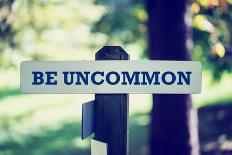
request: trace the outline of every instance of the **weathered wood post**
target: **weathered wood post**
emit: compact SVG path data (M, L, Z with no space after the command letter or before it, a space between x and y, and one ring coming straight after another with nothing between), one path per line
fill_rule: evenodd
M95 125L94 123L95 132L94 139L108 144L108 155L128 155L128 111L129 107L128 102L129 99L128 94L95 94ZM96 60L129 60L129 55L119 46L105 46L96 53Z

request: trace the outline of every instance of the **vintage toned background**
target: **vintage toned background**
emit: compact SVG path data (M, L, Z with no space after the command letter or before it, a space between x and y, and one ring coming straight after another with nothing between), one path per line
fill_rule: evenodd
M70 155L74 154L81 155L90 154L90 140L81 141L81 104L93 99L95 95L25 95L20 93L19 82L19 70L20 62L27 60L94 60L95 54L103 45L120 45L129 53L132 60L149 59L149 51L147 37L149 33L147 26L148 14L145 0L0 0L0 155ZM198 110L200 147L202 154L225 153L232 154L232 38L232 0L194 0L189 3L189 9L192 32L193 43L188 39L188 46L192 46L192 59L201 61L203 65L203 78L202 93L192 96L193 104ZM152 108L152 95L136 95L130 94L129 145L131 155L149 155L150 125L150 112ZM168 8L169 1L165 2Z

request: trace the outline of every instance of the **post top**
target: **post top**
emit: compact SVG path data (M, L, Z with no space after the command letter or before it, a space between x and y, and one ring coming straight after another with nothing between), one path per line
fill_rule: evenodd
M125 50L120 46L105 46L103 47L97 52L95 56L96 58L96 60L129 60L129 56Z

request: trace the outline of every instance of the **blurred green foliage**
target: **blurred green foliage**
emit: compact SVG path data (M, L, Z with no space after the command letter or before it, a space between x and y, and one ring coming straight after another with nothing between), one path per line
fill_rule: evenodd
M19 91L19 71L18 67L21 61L26 60L79 60L94 59L94 53L104 45L120 45L124 47L130 55L132 59L147 59L148 57L146 34L147 30L146 27L147 15L143 0L26 0L1 0L0 5L0 123L0 154L84 154L88 153L89 147L89 142L80 140L81 104L93 98L82 95L22 95ZM231 49L232 41L232 0L195 0L189 6L193 16L192 21L194 46L193 47L193 60L201 60L204 67L207 71L203 70L203 90L201 94L192 96L195 106L201 107L206 105L217 104L231 103L232 91L231 83L232 79L230 73L222 74L231 71L232 55ZM151 96L130 95L130 100L130 140L131 154L145 154L148 150L148 129L149 119L148 115L151 108ZM221 81L213 86L212 84L213 79L219 79L222 75ZM15 68L8 69L14 65ZM212 73L215 75L211 78Z
M62 50L69 51L73 51L77 49L82 50L89 48L95 50L106 44L115 44L124 45L134 51L139 50L139 57L147 58L146 25L147 18L146 9L144 6L144 0L136 0L132 1L126 0L113 0L109 1L105 0L87 0L84 4L82 0L77 1L71 0L64 1L60 0L52 0L48 1L42 0L3 0L0 6L0 38L1 40L0 51L1 66L7 66L16 65L23 59L28 59L37 60L50 58ZM215 79L219 78L224 71L232 71L232 35L232 0L194 0L189 7L193 15L192 25L193 27L193 39L194 43L193 50L193 59L202 61L205 68L212 71ZM59 53L60 57L66 54Z
M192 24L193 30L193 40L194 44L193 49L193 60L201 60L205 69L212 71L214 79L219 79L224 71L232 71L232 11L232 0L194 0L190 6L190 10L193 16ZM110 13L103 15L101 19L98 21L94 27L94 32L100 31L101 32L106 33L112 37L116 37L119 38L126 43L137 42L143 42L147 40L145 34L146 32L146 28L145 24L147 19L146 11L144 7L144 0L140 0L130 1L127 0L123 1L122 0L118 1L114 0L107 3L107 0L96 0L96 3L99 4L110 5ZM146 55L147 49L146 41L141 48L143 48L143 54Z
M108 10L107 8L105 15L104 13L101 18L93 25L92 31L93 33L100 32L108 35L110 37L107 41L110 45L114 39L115 40L120 43L120 42L124 44L137 44L140 48L136 49L138 50L142 50L141 57L147 57L147 53L146 30L146 22L148 17L144 6L144 1L142 0L136 0L132 1L126 0L114 0L110 1L104 0L97 0L94 2L98 5L102 5L107 6Z
M44 0L16 0L11 3L3 2L0 9L0 23L1 33L6 34L0 36L1 40L0 49L1 49L0 56L0 66L4 67L13 66L18 66L22 60L60 59L60 60L73 59L77 60L89 54L90 49L93 50L99 49L105 42L106 35L100 34L92 35L90 32L91 27L100 17L104 11L104 7L94 5L92 1L88 0L87 1L81 0L76 1L72 0L62 1L64 0L52 0L48 1ZM10 31L7 35L4 26L6 23Z
M193 33L194 47L194 51L193 55L195 59L201 60L206 69L211 70L215 79L220 78L223 72L231 72L232 70L232 14L231 10L232 10L232 0L198 0L193 2L191 6L191 11L193 14Z

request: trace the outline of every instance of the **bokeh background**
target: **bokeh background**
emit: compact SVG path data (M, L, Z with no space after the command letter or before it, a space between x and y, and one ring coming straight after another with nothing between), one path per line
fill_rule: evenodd
M104 45L120 45L129 53L131 60L148 59L147 31L146 22L148 18L144 0L0 0L0 155L49 155L70 154L85 155L90 154L90 140L81 140L81 104L94 99L94 95L29 95L21 94L19 88L19 67L21 62L25 60L94 60L96 52ZM232 30L232 0L194 0L188 5L192 15L192 30L193 44L192 59L201 61L203 65L203 88L201 94L193 95L193 105L198 108L199 126L199 137L202 155L215 149L218 153L232 151ZM149 127L150 119L149 115L152 105L152 95L136 95L130 94L129 142L130 155L149 155Z

